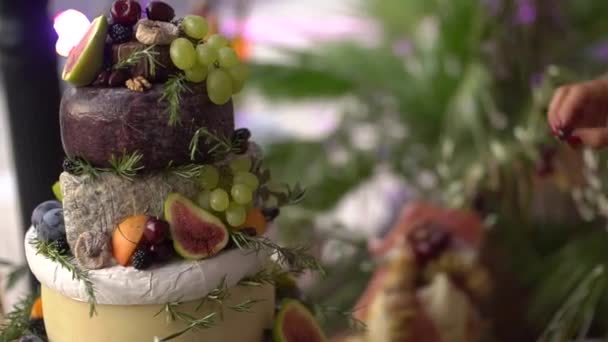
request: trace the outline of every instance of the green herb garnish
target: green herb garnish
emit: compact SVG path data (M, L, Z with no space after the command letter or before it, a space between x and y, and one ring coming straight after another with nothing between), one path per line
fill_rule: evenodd
M280 246L268 238L260 236L250 236L240 231L230 232L230 237L237 247L242 250L248 250L257 253L264 252L271 256L277 257L278 264L287 265L292 273L298 274L308 270L317 271L324 275L325 271L317 259L308 253L309 248L304 246L297 246L292 248Z
M94 285L89 276L88 271L81 269L75 262L73 257L64 254L59 250L56 242L44 242L34 237L30 242L36 248L36 254L40 254L55 262L72 273L72 279L80 281L85 285L85 290L87 294L90 307L89 314L91 317L97 313L95 307L96 301Z
M190 150L190 156L191 160L195 160L199 145L202 138L202 142L211 146L208 152L214 159L219 160L223 159L228 156L239 151L239 145L234 141L229 138L220 136L209 131L208 129L201 127L194 133L189 146Z
M130 180L136 175L138 171L142 170L145 167L141 164L143 155L136 151L130 154L126 154L126 153L119 157L112 156L109 162L111 166L110 170L116 174L120 176Z
M137 64L143 59L146 59L150 68L150 75L154 77L156 74L156 65L163 67L165 66L158 62L157 57L160 53L157 51L153 51L156 45L152 45L142 50L137 50L132 52L129 56L115 64L112 69L124 69Z
M185 91L192 92L186 84L185 74L178 74L170 77L168 81L165 82L162 95L159 99L159 103L162 102L167 102L168 106L169 120L169 126L175 126L180 123L179 109L181 100L181 94Z

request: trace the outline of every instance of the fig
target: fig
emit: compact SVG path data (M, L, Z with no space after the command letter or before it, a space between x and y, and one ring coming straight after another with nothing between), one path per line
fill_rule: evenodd
M275 342L295 342L299 341L316 342L322 342L327 341L326 337L309 310L297 300L289 299L281 301L281 308L277 315L275 322L273 332Z
M170 223L170 230L176 252L185 259L199 260L216 254L227 246L229 238L228 232L225 226L219 218L199 207L182 195L175 193L170 193L165 200L164 209L165 219Z
M108 25L106 17L102 15L94 19L87 31L78 44L70 52L63 70L62 79L77 87L84 86L92 83L96 78L103 66L104 48Z

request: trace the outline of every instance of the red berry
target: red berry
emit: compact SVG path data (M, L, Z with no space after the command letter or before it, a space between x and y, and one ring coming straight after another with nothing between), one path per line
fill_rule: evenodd
M171 6L164 2L160 1L151 1L146 8L147 17L151 20L169 22L174 18L175 14L174 10Z
M153 245L157 245L163 242L167 237L169 233L169 224L165 221L155 218L150 218L146 223L144 231L144 237L146 241Z
M174 255L174 251L173 246L171 241L167 240L160 244L150 246L149 251L153 258L155 262L165 262L171 259Z
M413 251L417 259L420 263L425 263L441 254L448 246L451 240L451 236L443 226L428 222L427 223L421 224L415 227L408 236L408 240Z
M111 14L114 22L126 25L133 25L140 19L141 15L141 8L140 4L136 1L130 0L116 0L113 4L111 8Z

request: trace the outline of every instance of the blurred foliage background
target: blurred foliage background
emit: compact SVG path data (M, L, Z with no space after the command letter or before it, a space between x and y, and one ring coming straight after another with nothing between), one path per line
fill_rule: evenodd
M304 50L281 50L288 63L252 65L252 86L272 101L330 100L340 104L342 115L336 131L319 141L286 140L267 147L268 165L287 182L299 181L309 188L307 199L300 207L285 211L280 220L285 239L310 241L323 250L323 246L338 240L342 253L328 261L329 278L308 287L307 294L318 301L341 307L351 307L366 284L371 268L367 247L368 234L356 234L337 225L321 227L318 220L361 184L387 172L398 177L424 199L437 201L451 207L472 208L483 214L488 230L488 262L496 265L497 279L509 279L504 290L498 285L500 309L488 310L488 315L495 318L495 329L487 338L502 340L528 340L532 336L548 341L566 341L578 336L605 336L608 327L603 310L608 307L608 275L604 270L608 261L606 223L608 200L602 180L607 176L605 157L596 152L577 150L556 142L550 135L544 115L553 90L563 83L600 76L608 61L607 1L601 0L364 0L354 15L373 20L378 27L378 35L368 42L340 41ZM326 322L334 330L340 327L337 319Z

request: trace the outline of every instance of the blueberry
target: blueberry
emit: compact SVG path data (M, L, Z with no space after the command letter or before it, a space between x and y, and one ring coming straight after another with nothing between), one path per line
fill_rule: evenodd
M62 206L61 202L59 202L55 200L50 200L42 203L37 206L32 213L31 220L32 226L36 227L40 224L45 213L52 209L61 208Z
M65 237L66 235L64 223L63 213L63 209L59 208L49 210L43 217L42 221L37 227L38 238L43 241L56 241Z

